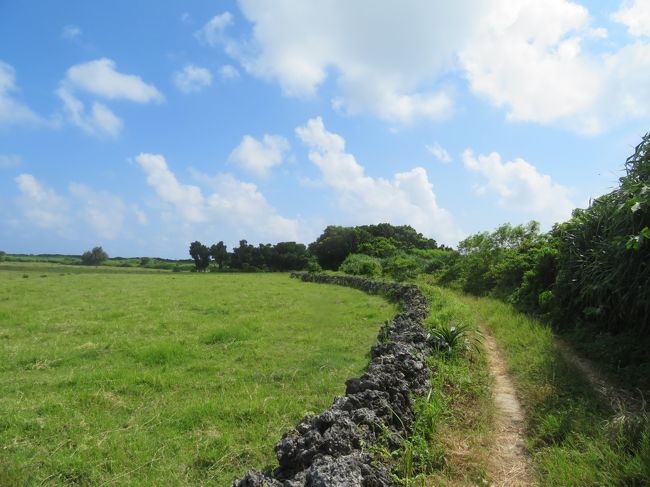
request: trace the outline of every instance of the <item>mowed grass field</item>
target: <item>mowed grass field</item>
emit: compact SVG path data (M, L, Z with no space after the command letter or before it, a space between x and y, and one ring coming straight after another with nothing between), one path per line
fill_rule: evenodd
M382 298L346 288L298 282L283 274L197 274L36 264L0 263L0 485L226 485L250 467L262 468L275 462L273 447L281 435L308 412L317 412L330 405L334 395L344 393L344 379L361 374L381 323L394 314L396 308Z

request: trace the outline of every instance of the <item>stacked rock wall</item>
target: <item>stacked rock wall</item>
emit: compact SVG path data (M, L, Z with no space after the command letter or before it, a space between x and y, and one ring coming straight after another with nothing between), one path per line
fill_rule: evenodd
M346 380L346 396L336 398L332 406L321 414L307 416L292 430L284 434L274 449L280 465L273 473L267 474L251 470L232 487L381 487L394 485L389 471L381 461L368 452L368 448L381 438L393 447L398 447L401 438L407 437L414 420L412 396L425 393L429 387L429 373L424 359L435 350L436 344L423 328L422 323L428 312L426 300L416 285L381 282L355 277L300 273L291 276L305 281L348 286L368 292L385 294L400 301L400 312L380 329L377 343L371 348L371 361L362 377Z

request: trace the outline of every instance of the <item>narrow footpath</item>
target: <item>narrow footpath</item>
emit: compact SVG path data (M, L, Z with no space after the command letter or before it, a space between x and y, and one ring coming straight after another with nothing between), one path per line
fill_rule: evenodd
M495 408L495 440L488 464L488 473L494 486L506 487L532 486L536 484L534 478L524 439L525 417L523 409L516 395L513 384L507 373L505 362L493 338L484 330L484 341L490 372L493 378L493 396Z

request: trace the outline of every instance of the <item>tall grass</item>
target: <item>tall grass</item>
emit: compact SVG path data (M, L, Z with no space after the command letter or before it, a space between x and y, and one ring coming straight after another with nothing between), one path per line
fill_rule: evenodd
M508 305L493 299L458 295L458 299L477 311L479 320L492 332L502 349L528 415L528 442L534 461L540 485L597 485L601 486L650 485L650 429L646 418L637 416L635 421L620 421L620 413L614 413L589 386L576 369L566 363L555 346L551 330L538 321L515 311Z

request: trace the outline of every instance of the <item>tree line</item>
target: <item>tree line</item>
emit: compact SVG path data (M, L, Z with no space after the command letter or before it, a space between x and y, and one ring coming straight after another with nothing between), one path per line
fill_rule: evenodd
M190 244L189 253L195 264L195 270L202 272L210 269L218 271L232 270L253 272L259 271L321 270L319 269L337 270L347 261L349 270L354 271L353 267L364 258L373 264L356 266L359 274L373 275L381 272L382 263L392 259L393 269L398 262L404 267L414 266L419 268L420 261L425 260L430 252L440 252L446 249L437 245L436 241L425 237L410 226L396 226L386 223L353 227L335 226L327 226L316 241L307 246L294 242L281 242L274 245L268 244L251 245L245 240L241 240L230 252L223 241L208 246L196 240Z

